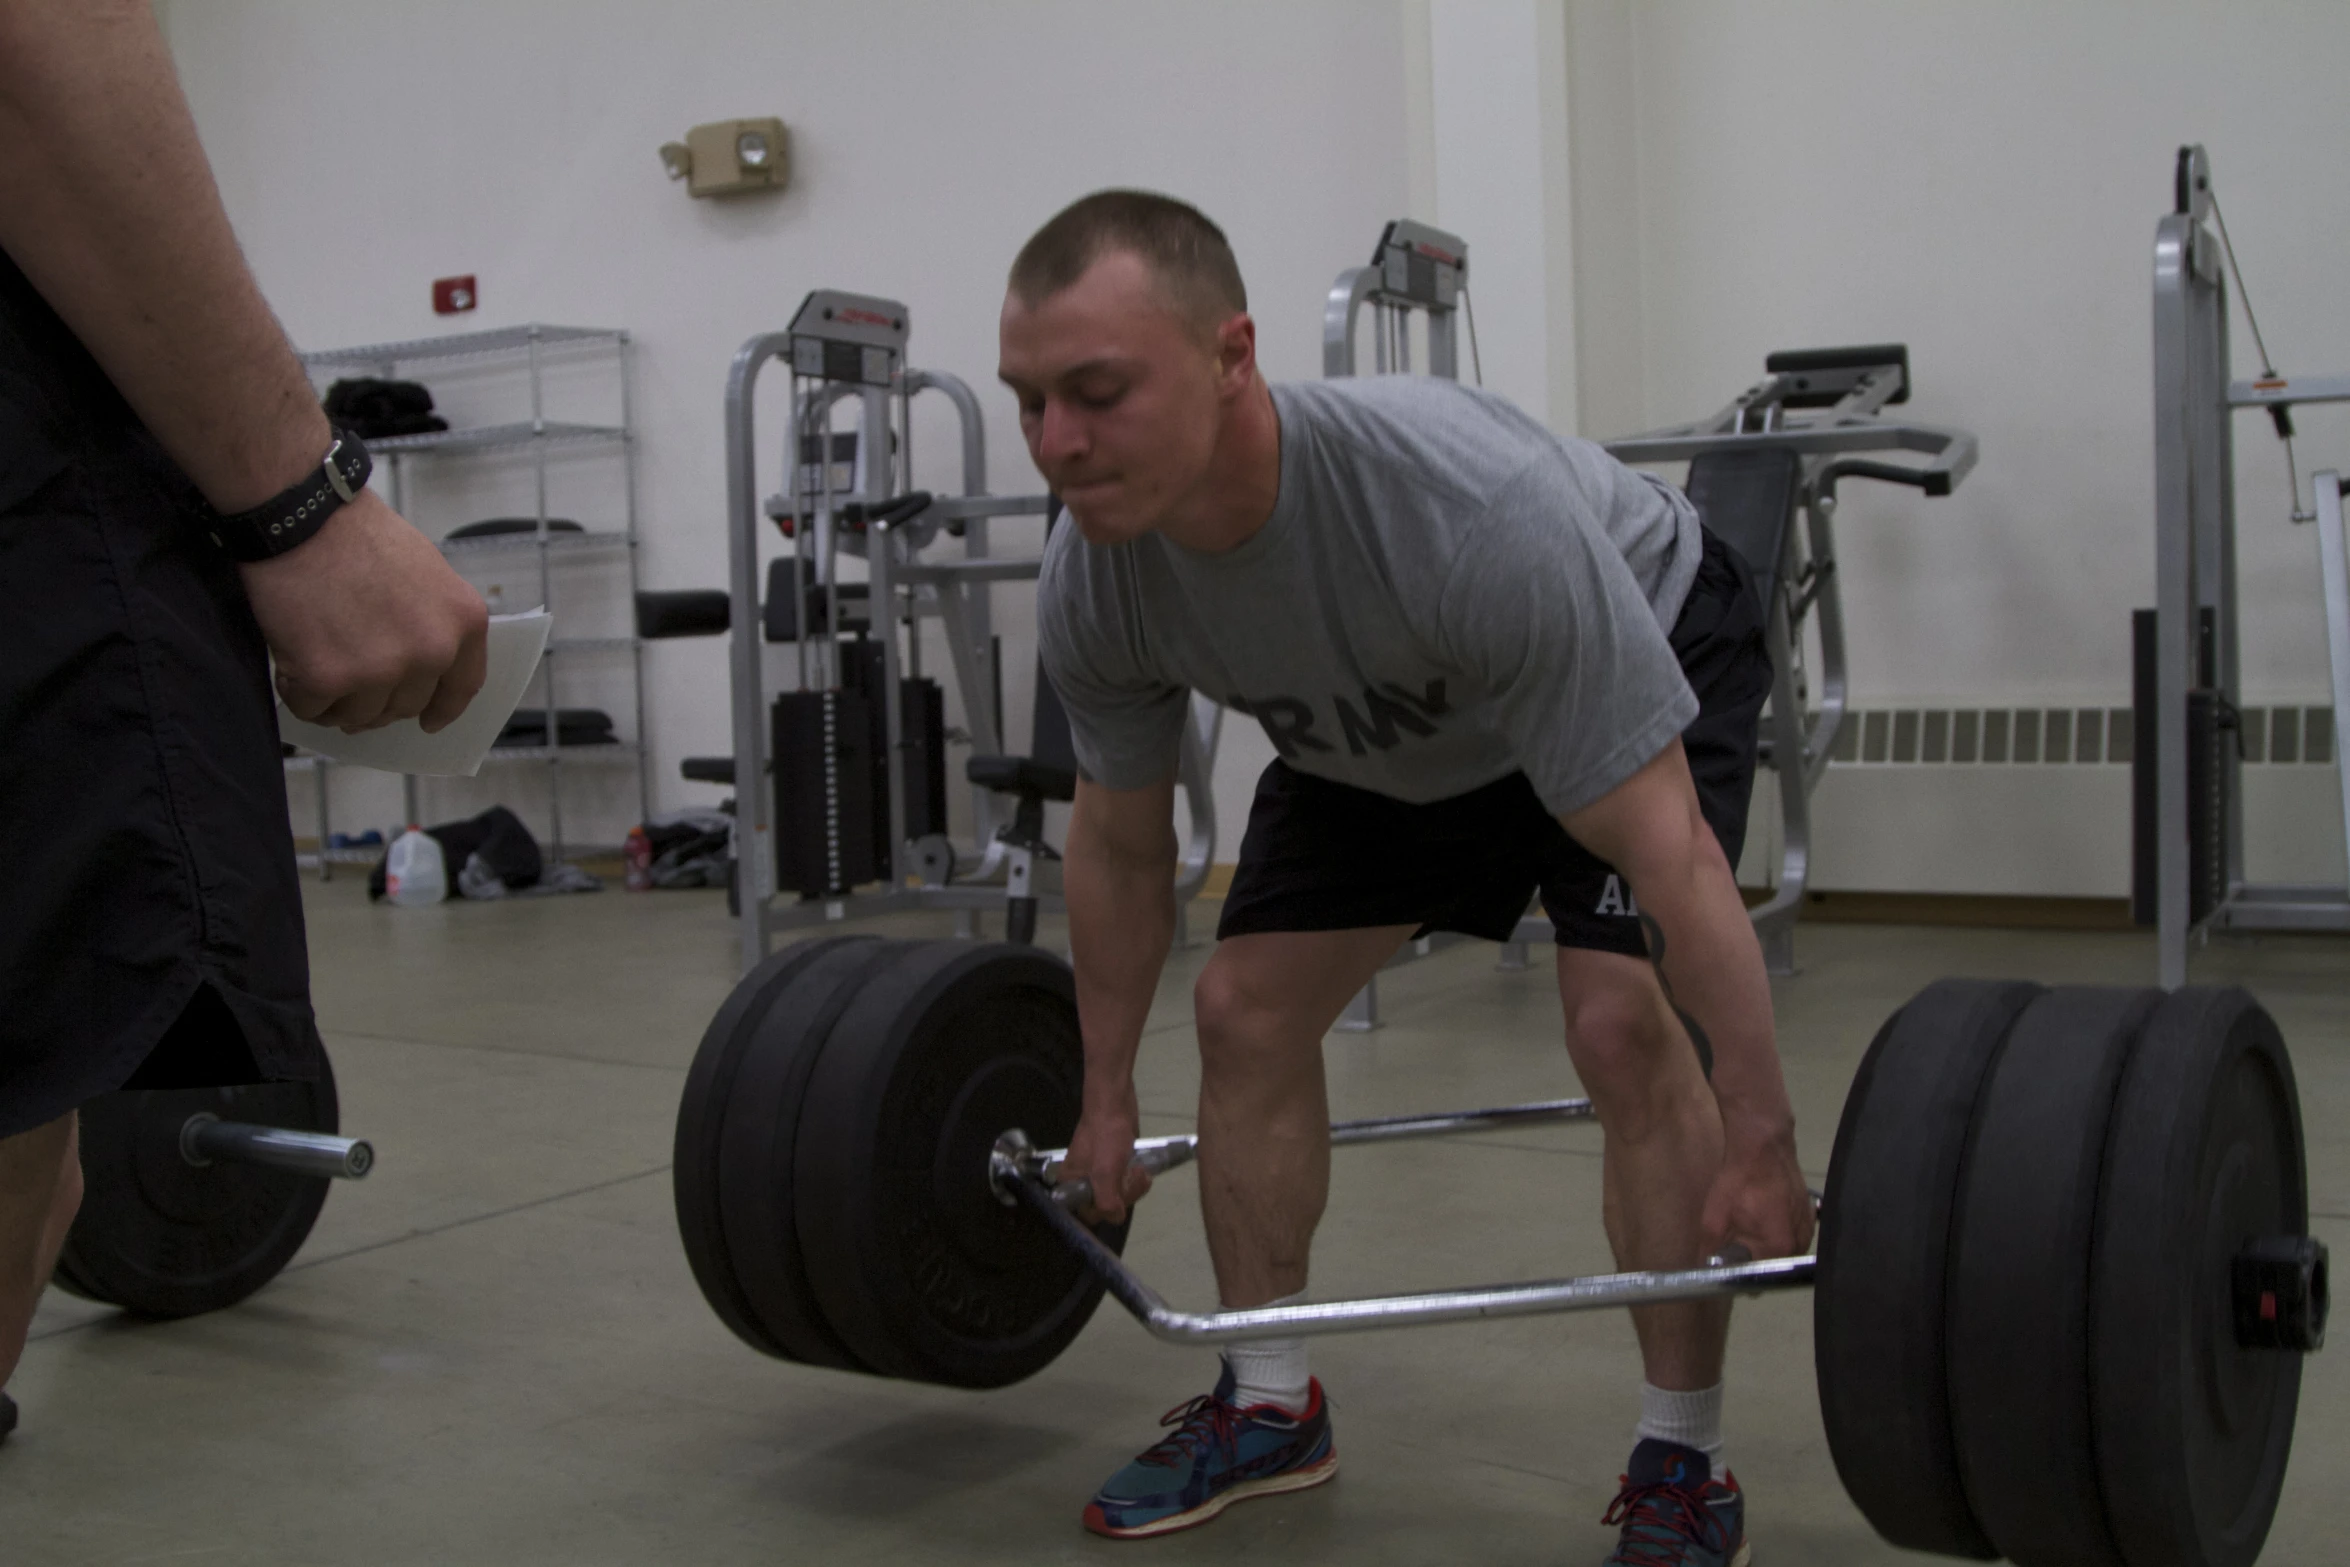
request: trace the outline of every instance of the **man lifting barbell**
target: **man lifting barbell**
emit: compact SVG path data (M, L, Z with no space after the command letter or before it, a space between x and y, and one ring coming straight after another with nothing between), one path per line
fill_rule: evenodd
M1803 1251L1813 1222L1775 1047L1762 958L1733 878L1769 674L1761 614L1744 568L1676 491L1533 422L1500 398L1447 382L1394 378L1269 386L1259 371L1241 277L1221 230L1188 205L1116 190L1081 199L1036 233L1013 264L1001 327L1001 376L1018 397L1030 452L1076 525L1055 531L1039 583L1040 647L1070 717L1081 773L1064 862L1086 1079L1067 1170L1092 1182L1099 1217L1116 1221L1150 1184L1129 1162L1139 1121L1131 1068L1173 927L1171 808L1177 746L1191 690L1254 714L1279 753L1261 780L1213 955L1197 981L1202 1205L1222 1303L1238 1309L1296 1298L1327 1192L1329 1141L1319 1045L1346 1002L1415 930L1507 937L1538 886L1555 928L1569 1052L1606 1128L1605 1218L1615 1255L1626 1268L1689 1268L1729 1243L1766 1258ZM1232 1345L1216 1388L1169 1417L1175 1432L1111 1478L1084 1514L1096 1533L1140 1538L1204 1522L1235 1500L1317 1485L1336 1473L1329 1417L1301 1338ZM1614 1561L1728 1567L1746 1560L1742 1496L1722 1460L1721 1387L1727 1307L1697 1301L1634 1311L1647 1382L1627 1479L1607 1519L1624 1530Z

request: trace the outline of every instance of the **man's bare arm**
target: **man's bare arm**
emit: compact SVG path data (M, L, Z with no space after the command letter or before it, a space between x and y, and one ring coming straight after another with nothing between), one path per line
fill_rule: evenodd
M1666 997L1712 1061L1712 1085L1722 1113L1725 1142L1724 1188L1709 1205L1709 1228L1743 1240L1762 1254L1797 1251L1809 1242L1811 1215L1796 1161L1793 1115L1775 1043L1771 999L1760 948L1730 867L1703 816L1678 739L1638 773L1594 804L1561 818L1572 836L1621 871L1631 888Z
M160 443L218 509L234 513L264 502L315 469L328 445L328 427L307 377L244 264L148 0L0 0L0 243L95 357Z
M162 446L217 510L233 514L264 503L317 469L329 446L329 426L302 367L244 264L148 0L0 0L0 245L65 321ZM480 598L417 532L369 490L330 517L314 537L277 558L243 565L240 576L274 660L279 691L296 716L357 730L416 715L431 730L457 717L481 685L486 668L486 610Z
M1148 1187L1148 1176L1126 1172L1138 1119L1133 1070L1142 1033L1171 944L1174 925L1173 874L1176 857L1172 820L1172 779L1157 786L1132 791L1110 790L1080 779L1064 853L1063 875L1085 1058L1082 1120L1071 1146L1071 1173L1092 1179L1097 1210L1113 1220Z

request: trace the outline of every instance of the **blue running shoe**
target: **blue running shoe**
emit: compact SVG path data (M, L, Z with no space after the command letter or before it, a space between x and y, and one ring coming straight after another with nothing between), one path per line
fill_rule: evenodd
M1213 1392L1174 1409L1161 1419L1173 1432L1114 1475L1084 1510L1084 1525L1094 1533L1113 1538L1145 1538L1204 1524L1237 1500L1315 1487L1335 1477L1337 1464L1326 1403L1318 1380L1310 1382L1307 1410L1296 1416L1272 1404L1240 1408L1231 1403L1235 1379L1226 1365Z
M1750 1552L1743 1530L1743 1497L1732 1474L1715 1481L1705 1452L1658 1439L1644 1439L1634 1448L1621 1489L1601 1522L1622 1528L1619 1544L1602 1567L1748 1567Z

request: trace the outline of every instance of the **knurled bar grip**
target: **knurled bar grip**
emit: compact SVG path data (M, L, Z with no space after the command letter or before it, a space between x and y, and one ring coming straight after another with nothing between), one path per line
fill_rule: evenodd
M361 1179L371 1170L374 1158L371 1144L363 1140L222 1120L209 1112L200 1112L182 1126L180 1150L189 1163L199 1166L217 1161L262 1164L313 1176L343 1179Z

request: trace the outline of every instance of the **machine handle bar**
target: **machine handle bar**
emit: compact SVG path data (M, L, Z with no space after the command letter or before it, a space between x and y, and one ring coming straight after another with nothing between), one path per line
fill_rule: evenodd
M1930 496L1946 496L1953 492L1952 474L1946 469L1933 467L1917 468L1862 459L1847 459L1829 463L1821 472L1819 482L1822 493L1832 495L1835 484L1844 477L1857 477L1916 487Z

